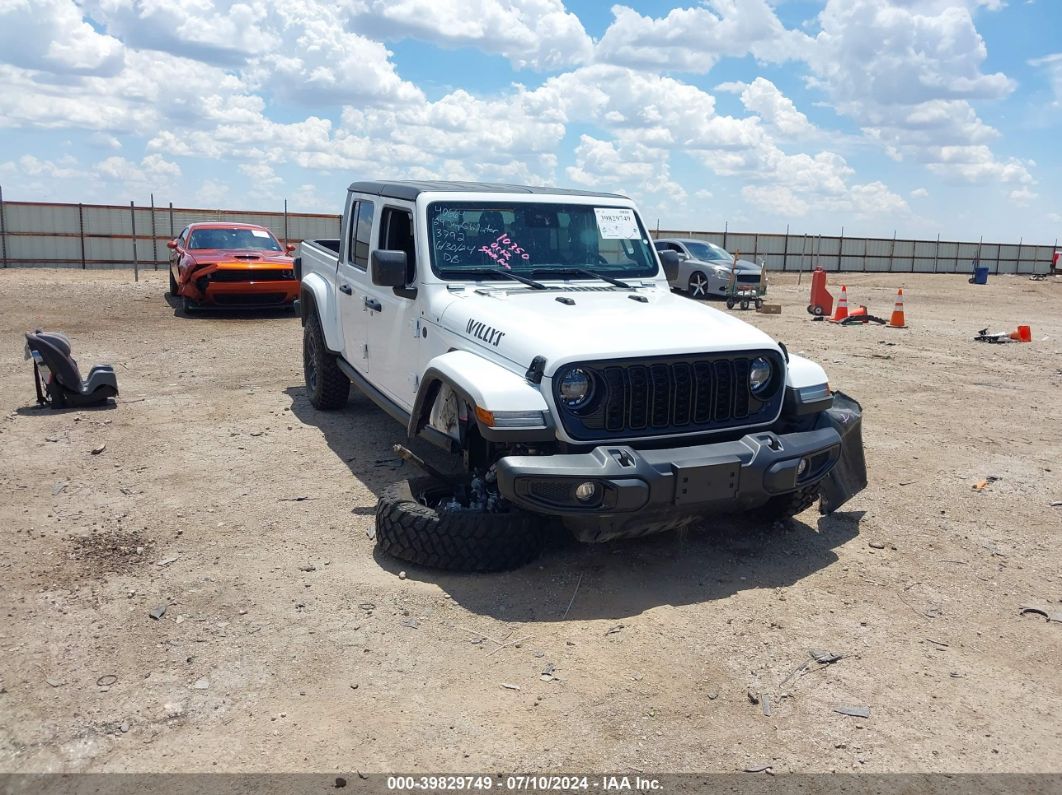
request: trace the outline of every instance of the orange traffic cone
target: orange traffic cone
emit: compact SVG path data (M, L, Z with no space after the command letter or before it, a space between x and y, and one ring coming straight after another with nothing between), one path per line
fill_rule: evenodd
M841 292L836 309L835 314L830 318L830 322L838 323L847 318L849 314L848 309L848 299L845 285L841 285Z
M1032 342L1031 327L1027 325L1019 325L1016 331L1010 333L1009 338L1016 341L1023 342Z
M887 327L894 328L906 328L905 315L904 309L902 288L899 288L892 315Z

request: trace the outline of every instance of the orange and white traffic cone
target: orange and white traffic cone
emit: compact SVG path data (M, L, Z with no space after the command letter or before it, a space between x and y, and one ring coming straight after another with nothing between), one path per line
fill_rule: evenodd
M904 309L902 288L899 288L893 312L887 327L894 328L906 328L905 315Z
M1009 334L1009 339L1021 342L1032 342L1031 327L1027 325L1019 325L1016 331Z
M838 323L849 317L848 306L848 302L846 286L842 284L841 292L834 315L830 318L830 322Z

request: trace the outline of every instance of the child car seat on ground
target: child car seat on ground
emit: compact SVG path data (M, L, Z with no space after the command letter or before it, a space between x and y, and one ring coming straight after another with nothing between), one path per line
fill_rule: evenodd
M38 403L53 408L92 406L101 404L118 395L116 376L112 365L98 365L91 369L86 380L82 380L76 362L71 355L71 343L65 335L55 332L38 331L26 333L26 358L34 360L34 376Z

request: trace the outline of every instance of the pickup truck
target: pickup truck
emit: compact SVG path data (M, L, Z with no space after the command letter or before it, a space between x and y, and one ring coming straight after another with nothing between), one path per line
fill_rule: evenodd
M352 384L403 425L408 438L424 437L452 454L459 474L443 474L411 455L427 472L382 491L376 510L376 541L382 550L398 558L433 567L476 571L505 570L534 559L549 524L560 521L581 541L596 542L683 527L713 513L743 512L771 522L800 513L821 498L820 510L833 510L866 485L859 403L831 390L824 370L740 319L670 292L668 281L679 264L675 252L657 252L633 202L625 196L550 188L451 182L365 181L349 185L339 239L305 241L297 257L306 394L319 410L344 407Z

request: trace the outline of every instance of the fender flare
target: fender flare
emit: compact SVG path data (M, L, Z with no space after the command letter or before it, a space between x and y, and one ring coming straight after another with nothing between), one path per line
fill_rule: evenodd
M337 327L336 303L334 294L335 286L330 284L318 273L309 273L302 278L300 289L300 308L301 322L303 327L312 313L316 313L321 325L327 348L334 353L342 350L342 344Z
M521 376L472 352L453 350L431 359L422 377L410 416L407 432L410 438L417 436L428 426L432 408L444 383L468 406L480 436L489 442L541 442L554 441L556 437L552 414L541 392ZM545 421L542 427L527 429L502 429L489 426L477 415L476 407L493 411L518 411L541 412Z

